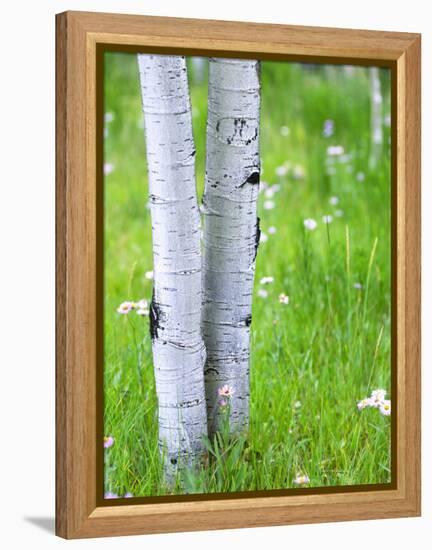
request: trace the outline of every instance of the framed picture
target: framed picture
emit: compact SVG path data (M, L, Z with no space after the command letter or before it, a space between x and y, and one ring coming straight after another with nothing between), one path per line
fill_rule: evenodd
M420 36L416 34L76 12L57 15L57 191L56 534L73 538L420 515Z

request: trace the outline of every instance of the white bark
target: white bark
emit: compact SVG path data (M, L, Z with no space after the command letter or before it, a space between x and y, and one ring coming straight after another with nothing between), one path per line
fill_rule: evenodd
M203 370L205 359L205 347L201 336L200 323L202 298L201 285L200 220L196 191L194 145L186 66L184 57L139 54L138 58L144 115L152 229L154 285L150 316L150 327L159 411L159 446L165 457L165 474L169 482L183 466L191 466L204 451L202 438L207 434L207 424Z
M369 162L371 168L375 168L379 159L382 150L383 138L383 129L382 125L383 121L382 112L382 101L383 101L381 89L381 85L378 67L373 67L369 68L370 84L371 120L371 148Z
M255 259L259 240L259 221L256 215L260 167L259 154L259 120L260 96L259 61L224 59L217 58L209 61L209 88L207 134L206 178L203 202L204 224L203 247L203 300L202 325L207 354L205 373L208 425L210 438L221 426L222 412L218 389L228 384L235 392L228 400L230 411L229 420L231 433L238 434L247 430L249 419L249 382L250 330Z

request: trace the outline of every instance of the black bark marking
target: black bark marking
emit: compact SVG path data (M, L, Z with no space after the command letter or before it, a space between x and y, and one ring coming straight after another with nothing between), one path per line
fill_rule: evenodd
M161 329L163 330L160 324L161 313L160 308L156 301L155 302L155 298L154 287L153 289L152 298L150 306L149 319L150 321L149 326L151 338L152 341L158 337L158 330Z
M257 139L258 135L258 129L254 127L254 135L248 138L247 137L247 132L250 127L248 121L244 118L238 117L233 119L233 128L230 134L232 134L224 138L225 142L230 145L237 140L241 142L246 146ZM218 120L216 124L216 133L220 135L221 127L221 120Z
M255 244L255 252L254 256L253 261L255 261L257 255L260 239L261 234L260 223L260 219L261 218L257 217L256 227Z
M204 375L210 374L210 372L214 372L217 375L219 375L219 371L213 367L211 367L207 368L204 372Z
M258 82L260 82L261 74L261 63L258 61L256 65L256 70L257 74Z
M253 171L249 176L240 186L241 187L242 187L247 183L249 183L253 185L258 184L259 184L260 180L260 175L259 171Z
M245 326L247 326L247 327L251 326L252 320L252 315L250 314L249 313L246 317L244 323L245 321Z
M256 140L258 136L258 132L257 128L255 128L254 135L253 137L247 140L246 139L245 145L249 145L251 142Z
M242 138L243 127L246 123L246 120L241 118L235 118L234 121L234 131L231 137L227 137L226 141L229 146L234 140L234 139L238 133Z

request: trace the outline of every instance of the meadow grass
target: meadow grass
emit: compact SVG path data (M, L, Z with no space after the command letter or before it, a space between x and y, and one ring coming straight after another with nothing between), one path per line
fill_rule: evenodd
M390 417L383 417L377 409L357 410L356 403L376 388L390 388L390 129L384 123L384 146L376 169L369 169L370 137L370 89L367 69L263 62L262 71L261 137L262 181L281 186L272 198L260 192L259 213L264 238L257 255L252 326L250 428L247 439L232 441L223 435L208 448L210 460L195 473L190 472L179 492L220 492L290 488L297 473L308 474L311 487L390 482ZM157 443L157 408L148 317L118 314L115 309L125 300L151 299L152 283L144 274L152 269L151 234L144 133L136 58L133 54L105 54L105 163L112 165L104 185L105 296L104 303L104 433L114 437L114 445L105 450L105 490L121 496L130 491L135 496L166 495ZM205 132L207 109L207 80L200 80L190 63L189 72L193 111L198 193L202 196L205 165ZM390 112L389 74L381 69L384 115ZM335 124L332 136L324 137L322 127L329 118ZM332 156L326 150L334 145L342 145L345 153ZM308 230L303 222L310 217L318 222L315 230ZM260 279L271 275L275 282L261 286ZM288 305L279 302L280 292L290 297ZM330 214L334 220L326 225L321 219ZM258 295L259 288L268 291L268 297ZM338 204L329 204L330 197L338 197ZM275 208L263 208L270 199Z

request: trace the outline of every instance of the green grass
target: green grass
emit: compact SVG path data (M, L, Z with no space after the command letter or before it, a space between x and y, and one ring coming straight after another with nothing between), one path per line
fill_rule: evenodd
M390 482L390 420L375 409L357 410L356 402L376 388L390 389L390 177L389 128L384 126L384 151L376 169L369 170L370 125L369 83L367 69L357 68L351 76L341 67L304 67L300 65L264 62L262 69L262 100L261 123L262 180L282 186L273 199L275 209L263 209L264 194L260 194L259 207L262 228L269 240L260 244L256 267L252 331L250 434L245 441L229 441L224 437L210 449L209 465L188 476L182 492L218 492L291 488L298 472L308 474L311 487ZM105 70L105 111L115 118L106 124L105 161L114 165L114 171L105 178L105 356L104 360L105 434L115 437L115 444L105 451L105 490L121 495L129 491L138 496L166 494L157 445L157 408L148 320L133 313L121 317L115 310L122 301L151 297L152 284L144 275L152 269L150 217L146 204L148 195L144 139L136 58L128 54L107 54ZM196 146L198 191L201 198L204 177L207 82L199 83L190 66L190 78ZM389 74L382 69L383 113L390 112ZM347 155L328 161L327 146L342 145ZM325 119L334 120L334 136L323 137L322 130ZM319 226L313 231L305 230L303 219L314 218ZM274 276L274 282L262 288L258 281L264 276ZM277 298L282 291L290 297L289 305L281 304ZM275 169L284 164L288 170L286 176L276 176ZM331 224L322 223L323 214L335 216ZM269 290L267 299L256 295L259 288ZM336 206L329 205L331 195L340 198ZM283 126L290 128L288 136L280 133ZM276 234L267 233L270 226L276 227ZM357 173L364 173L364 181L358 181ZM341 218L335 215L336 210L344 210Z

